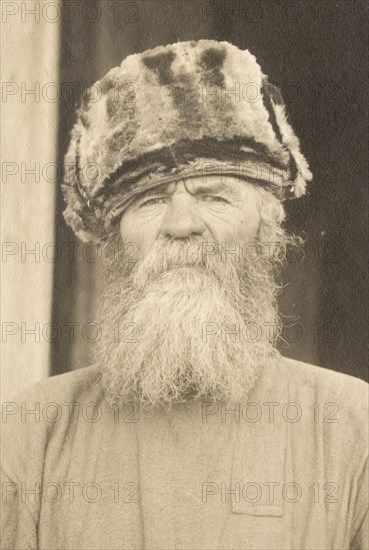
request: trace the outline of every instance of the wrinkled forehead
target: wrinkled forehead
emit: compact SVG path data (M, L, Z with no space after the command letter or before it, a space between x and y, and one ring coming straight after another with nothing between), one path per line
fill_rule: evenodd
M188 193L193 195L211 193L220 194L240 201L247 193L256 193L257 186L251 182L244 179L237 178L237 176L228 176L212 174L208 175L205 174L188 177L184 177L175 181L167 182L145 191L139 194L139 197L143 195L152 195L161 194L172 195L181 188Z

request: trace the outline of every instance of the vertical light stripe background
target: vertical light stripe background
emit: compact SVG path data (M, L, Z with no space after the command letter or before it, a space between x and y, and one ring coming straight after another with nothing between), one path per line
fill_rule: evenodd
M24 388L49 375L51 343L50 339L51 303L53 268L52 258L54 234L56 171L53 165L56 161L58 112L59 38L61 23L61 11L59 2L49 2L47 11L43 10L44 2L1 2L2 19L1 46L2 87L1 108L1 232L2 250L1 273L1 325L2 329L1 348L1 399L7 401ZM36 174L26 173L36 168ZM26 250L33 250L37 252L26 254ZM35 329L34 334L26 332ZM35 89L36 93L26 92Z

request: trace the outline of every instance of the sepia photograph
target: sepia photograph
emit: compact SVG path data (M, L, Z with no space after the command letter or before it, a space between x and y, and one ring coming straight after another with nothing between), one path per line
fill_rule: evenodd
M360 0L1 0L1 462L1 550L369 550L369 350L369 218L369 60L368 51L369 3Z

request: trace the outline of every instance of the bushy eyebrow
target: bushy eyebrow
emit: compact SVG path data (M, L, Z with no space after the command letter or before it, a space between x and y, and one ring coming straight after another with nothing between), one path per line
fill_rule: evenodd
M164 185L152 188L139 194L136 198L136 200L140 200L153 196L159 195L163 195L167 194L167 188L169 184L164 184Z
M239 193L232 184L232 182L225 183L221 182L208 183L208 184L204 182L198 185L194 184L193 187L193 194L221 193L226 195L231 198L239 198ZM192 190L187 190L191 193Z

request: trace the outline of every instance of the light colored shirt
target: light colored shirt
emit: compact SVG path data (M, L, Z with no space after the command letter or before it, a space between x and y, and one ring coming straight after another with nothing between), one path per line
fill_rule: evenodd
M169 411L143 412L129 403L114 411L107 408L96 367L90 367L43 381L19 396L14 402L3 404L2 434L3 451L2 510L2 549L110 549L187 549L280 549L368 549L368 384L352 377L283 358L276 364L265 367L252 391L239 403L213 405L197 403L176 404Z

